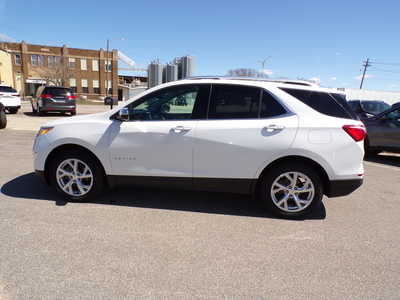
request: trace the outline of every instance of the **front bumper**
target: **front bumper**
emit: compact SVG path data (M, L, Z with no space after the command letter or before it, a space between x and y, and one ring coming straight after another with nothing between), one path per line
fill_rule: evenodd
M6 109L18 109L18 111L21 107L21 105L14 105L16 106L10 105L5 106Z
M363 179L361 177L360 179L340 180L334 180L330 181L327 187L327 191L325 193L328 198L335 197L345 196L350 194L360 187L363 183Z

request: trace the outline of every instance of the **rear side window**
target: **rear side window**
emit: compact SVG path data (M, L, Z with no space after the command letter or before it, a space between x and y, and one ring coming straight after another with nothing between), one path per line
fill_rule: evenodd
M260 98L260 89L253 87L229 85L212 85L212 92L209 106L208 119L237 119L258 118Z
M0 86L0 92L14 93L18 92L16 90L10 87L6 86Z
M49 94L56 97L59 96L67 96L72 95L72 93L70 89L64 88L60 88L46 87L43 92L45 94Z
M263 92L261 108L260 114L260 118L265 118L277 116L281 115L286 113L286 111L278 101L270 94L264 90Z
M328 93L314 91L308 90L303 90L284 88L280 88L284 91L320 113L333 117L343 118L350 119L354 119L351 113L345 109L343 105L338 102L333 96Z

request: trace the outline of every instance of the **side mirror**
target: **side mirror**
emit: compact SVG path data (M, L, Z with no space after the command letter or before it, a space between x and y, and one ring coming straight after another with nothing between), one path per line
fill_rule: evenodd
M129 116L129 112L128 108L123 108L119 110L118 115L118 120L123 121L129 121L130 117Z

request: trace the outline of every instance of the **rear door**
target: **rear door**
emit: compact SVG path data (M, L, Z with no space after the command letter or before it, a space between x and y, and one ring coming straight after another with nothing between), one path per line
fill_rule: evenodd
M253 179L263 163L278 156L283 151L289 148L295 136L298 126L298 119L296 115L289 113L277 99L267 91L258 87L227 84L214 84L212 88L207 119L198 121L194 149L194 186L200 189L205 188L212 190L214 185L216 189L222 189L217 185L231 182L230 179ZM237 191L243 187L239 184L229 186L229 191Z

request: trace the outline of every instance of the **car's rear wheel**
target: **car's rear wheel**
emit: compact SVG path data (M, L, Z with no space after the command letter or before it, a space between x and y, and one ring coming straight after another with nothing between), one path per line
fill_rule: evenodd
M303 163L285 163L276 166L269 170L263 177L261 181L261 199L270 211L277 216L288 218L297 218L305 216L311 213L318 203L322 200L323 194L323 186L322 181L317 172L311 167Z
M7 124L7 120L5 110L0 107L0 129L2 129L6 128Z
M87 201L95 198L102 192L105 185L105 176L102 168L94 157L84 151L78 151L60 153L53 158L50 164L49 174L51 183L57 190L58 192L68 200L77 201Z

